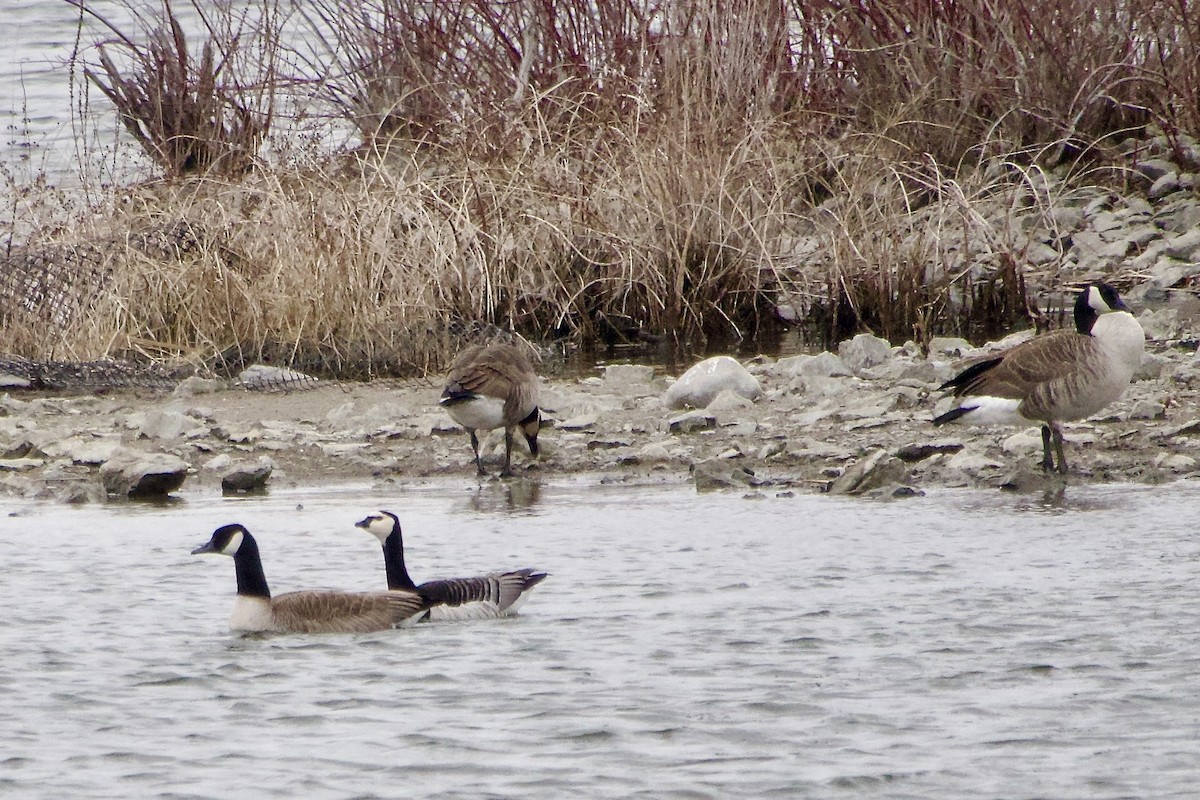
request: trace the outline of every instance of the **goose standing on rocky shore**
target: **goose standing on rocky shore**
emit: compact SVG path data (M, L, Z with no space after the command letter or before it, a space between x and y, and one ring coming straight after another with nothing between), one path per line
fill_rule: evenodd
M363 592L303 591L286 593L273 598L269 590L256 541L246 528L239 524L229 524L216 529L207 543L193 550L192 554L215 553L233 557L236 571L237 595L230 621L230 629L240 632L291 632L296 633L367 632L405 626L416 621L428 610L420 596L412 591Z
M505 460L501 475L510 476L514 430L520 429L535 459L539 454L537 438L541 422L538 378L525 352L518 345L494 343L486 345L473 345L463 350L451 364L439 404L445 408L453 420L468 431L479 476L486 474L481 459L477 430L505 429Z
M1043 450L1042 468L1049 472L1056 468L1050 445L1052 441L1057 458L1057 470L1065 474L1067 467L1063 451L1062 422L1088 418L1117 399L1128 386L1142 359L1145 336L1142 328L1113 287L1099 281L1081 289L1074 305L1075 330L1056 331L1036 337L999 354L973 363L941 387L959 398L954 407L933 419L934 426L955 422L983 425L1041 423Z
M530 590L547 577L546 573L527 568L472 577L434 580L417 585L412 581L405 564L401 526L396 515L386 510L357 521L354 525L374 535L383 547L388 589L394 591L416 592L429 607L429 613L422 619L432 621L493 618L512 615L526 599Z

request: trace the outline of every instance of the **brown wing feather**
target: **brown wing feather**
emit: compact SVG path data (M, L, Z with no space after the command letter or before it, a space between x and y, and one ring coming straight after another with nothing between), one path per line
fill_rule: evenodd
M982 395L1023 400L1038 385L1065 378L1074 369L1081 352L1091 345L1090 337L1071 331L1056 331L1025 342L1004 353L995 366L980 373L955 391L956 396Z
M382 630L394 627L422 610L423 604L418 595L406 592L373 592L349 593L326 591L305 591L284 594L272 599L272 609L276 623L282 630L307 633L328 632L364 632Z

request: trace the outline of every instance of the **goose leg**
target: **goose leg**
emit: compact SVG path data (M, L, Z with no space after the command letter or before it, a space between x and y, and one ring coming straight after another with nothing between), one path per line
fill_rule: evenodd
M512 428L505 428L505 461L504 466L500 474L503 478L512 476L511 465L511 454L513 443Z
M479 448L479 441L475 429L470 429L469 431L471 444L472 444L478 476L482 476L486 474L481 458Z
M1058 460L1058 469L1059 473L1065 475L1067 472L1067 465L1065 460L1062 431L1060 425L1053 425L1053 438Z
M1051 452L1051 447L1052 431L1048 424L1042 426L1041 430L1043 445L1043 459L1040 465L1044 471L1049 472L1054 471L1054 461Z

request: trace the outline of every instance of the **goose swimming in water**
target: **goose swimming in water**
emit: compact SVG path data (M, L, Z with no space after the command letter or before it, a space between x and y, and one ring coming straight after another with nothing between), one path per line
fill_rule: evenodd
M192 554L215 553L233 557L236 571L237 595L230 621L230 629L241 632L292 632L297 633L368 632L404 626L416 622L428 608L419 595L411 591L389 591L352 593L332 591L296 591L272 597L264 574L257 542L245 527L239 524L229 524L216 529L207 543L193 550Z
M1056 467L1050 450L1053 443L1059 473L1068 470L1063 451L1062 422L1090 417L1117 399L1128 386L1142 359L1145 336L1143 330L1113 286L1098 281L1081 289L1074 305L1075 330L1061 330L1036 337L999 354L973 363L941 387L959 398L953 408L933 419L934 426L956 422L981 425L1041 423L1043 448L1042 468L1049 472Z
M479 476L486 474L481 459L477 430L505 429L505 460L501 475L510 477L514 432L519 429L524 437L534 458L539 456L537 436L541 425L538 378L525 352L517 345L493 343L486 345L473 345L463 350L451 363L439 404L444 407L454 421L468 431Z
M374 535L380 542L383 548L388 590L416 592L429 607L427 619L431 621L492 618L512 615L526 599L530 590L548 575L528 568L505 572L491 573L477 577L434 580L417 585L411 579L405 565L401 527L397 516L391 512L382 511L357 522L356 526Z

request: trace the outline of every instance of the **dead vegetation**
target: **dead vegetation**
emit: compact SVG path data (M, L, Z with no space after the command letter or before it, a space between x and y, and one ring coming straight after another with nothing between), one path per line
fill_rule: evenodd
M318 0L287 16L274 1L191 5L201 29L191 42L170 0L156 10L137 4L131 30L89 11L95 45L81 53L88 77L113 102L123 123L162 171L163 181L116 190L121 200L101 203L60 231L59 240L108 241L121 231L183 222L199 233L196 247L169 259L128 247L107 252L105 289L56 342L56 354L90 358L122 352L198 360L233 348L362 373L419 372L440 362L448 328L482 321L538 340L565 339L586 349L632 341L685 350L754 339L778 324L777 305L794 306L815 338L828 341L865 329L898 341L953 332L985 337L1029 318L1022 217L1054 205L1039 176L1049 170L1115 186L1127 178L1122 143L1159 130L1182 157L1200 125L1200 18L1179 0L1061 0L1033 7L1008 0L847 5L829 0L761 0L497 2L486 0ZM354 136L320 160L264 151L283 97L316 100L306 111L344 120ZM0 312L25 356L40 357L39 319L7 305ZM1051 285L1058 278L1052 263L1035 276Z

